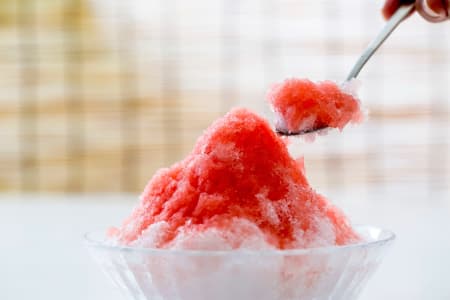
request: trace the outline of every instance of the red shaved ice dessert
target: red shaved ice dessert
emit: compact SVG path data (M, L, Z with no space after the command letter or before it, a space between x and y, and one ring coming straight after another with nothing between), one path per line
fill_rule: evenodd
M337 128L341 130L349 123L357 123L362 121L363 115L361 111L360 104L355 91L355 80L346 83L340 88L335 82L329 81L324 81L315 83L309 80L292 78L273 86L269 91L267 95L268 100L277 116L276 126L277 131L287 134L294 134L305 133L325 128Z
M291 157L284 142L271 128L267 121L248 110L239 108L233 110L212 124L198 140L192 152L183 160L168 168L160 169L148 183L140 198L140 202L121 227L110 230L109 235L117 243L121 245L152 248L212 250L256 249L292 249L351 244L360 240L343 213L324 197L311 188L305 176L303 160ZM359 108L356 99L342 92L333 84L326 82L317 85L307 81L290 81L279 93L285 101L295 99L308 99L312 106L320 106L314 112L320 122L331 122L335 127L344 126L345 120L352 119ZM344 111L328 117L322 106L327 105L325 98L332 95L334 105ZM301 87L305 92L298 97L293 87Z

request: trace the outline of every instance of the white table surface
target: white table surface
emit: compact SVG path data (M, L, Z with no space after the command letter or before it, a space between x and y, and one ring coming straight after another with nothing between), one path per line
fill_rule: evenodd
M82 244L82 237L85 232L118 224L130 211L136 200L135 195L109 196L20 196L2 195L0 199L0 236L2 236L0 248L0 300L43 299L88 300L101 299L116 300L125 299L108 281L88 255ZM410 186L380 191L355 191L343 193L326 191L328 195L351 216L354 223L365 223L379 225L393 230L397 235L397 239L393 247L388 253L381 267L369 283L361 296L360 300L391 299L450 299L450 199L448 190L432 195Z

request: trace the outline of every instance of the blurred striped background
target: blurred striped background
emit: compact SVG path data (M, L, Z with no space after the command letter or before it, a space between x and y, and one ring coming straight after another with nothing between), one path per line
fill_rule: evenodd
M342 80L369 41L384 24L379 12L383 1L359 0L314 1L298 0L191 1L169 0L1 0L0 9L0 192L65 193L94 193L139 192L157 168L170 165L187 154L200 134L211 122L234 106L245 106L272 118L263 96L270 84L291 76L325 79ZM293 153L305 153L308 172L314 185L320 188L341 186L350 192L361 187L370 194L371 187L412 186L426 193L438 190L449 192L450 29L449 24L428 24L415 15L400 27L361 73L361 98L369 113L369 119L361 126L350 128L342 134L335 132L313 144L297 141L291 146Z

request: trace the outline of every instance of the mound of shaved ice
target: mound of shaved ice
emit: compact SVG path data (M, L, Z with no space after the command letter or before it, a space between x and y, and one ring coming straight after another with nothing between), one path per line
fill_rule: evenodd
M183 160L168 168L159 170L149 182L141 195L140 202L121 227L110 230L110 237L122 245L157 248L220 250L243 249L282 249L305 248L353 243L359 240L345 216L334 206L310 187L306 179L302 159L295 160L291 157L283 140L274 133L267 121L245 109L234 109L222 118L214 122L198 140L192 152ZM325 82L320 89L341 96L336 88ZM315 86L304 82L307 86Z
M298 133L307 132L328 127L342 129L349 123L357 123L362 121L363 115L360 108L360 103L356 96L354 80L346 83L342 88L332 81L324 81L316 83L306 79L300 79L292 78L273 86L269 91L267 95L268 100L277 116L276 126L277 130L288 133Z

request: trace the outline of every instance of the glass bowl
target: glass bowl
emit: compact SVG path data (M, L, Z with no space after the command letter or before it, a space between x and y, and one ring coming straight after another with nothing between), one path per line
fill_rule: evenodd
M255 300L342 299L348 300L356 299L367 281L378 267L385 252L396 236L390 231L370 226L355 226L356 231L362 236L365 242L343 246L288 250L244 250L222 251L178 250L154 249L114 246L106 240L105 231L85 234L85 242L91 254L107 275L130 299L175 300Z

